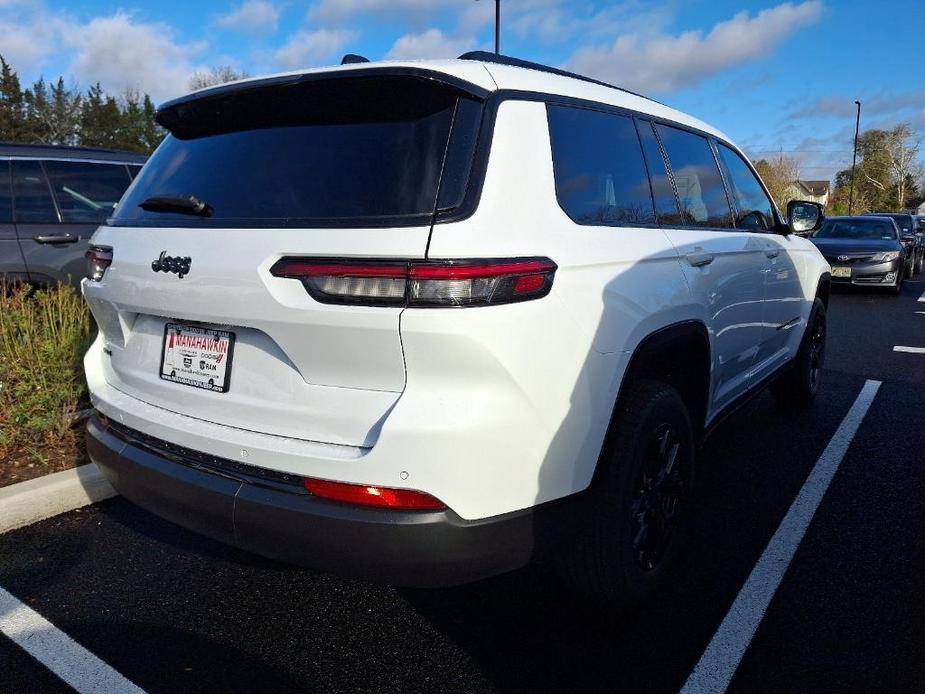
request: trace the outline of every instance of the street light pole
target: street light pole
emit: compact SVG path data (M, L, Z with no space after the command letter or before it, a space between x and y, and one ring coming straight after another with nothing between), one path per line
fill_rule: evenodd
M501 0L495 0L495 54L500 56L500 4Z
M500 4L501 0L495 0L495 51L496 55L500 55Z
M851 172L851 178L849 192L849 199L848 214L851 215L853 210L853 197L855 178L855 174L857 151L857 147L859 131L859 125L861 105L861 101L854 101L857 106L856 129L854 140L853 158Z

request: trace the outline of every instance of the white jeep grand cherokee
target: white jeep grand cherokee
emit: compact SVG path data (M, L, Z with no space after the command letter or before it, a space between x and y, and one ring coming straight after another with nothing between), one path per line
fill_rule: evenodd
M123 496L180 525L270 557L403 585L450 585L511 570L552 548L585 590L610 601L645 597L664 577L681 537L698 443L723 414L767 383L785 403L808 403L816 393L824 350L829 267L810 242L790 232L818 227L823 213L814 203L792 203L784 221L745 157L721 132L643 96L538 65L478 52L450 61L363 63L242 81L197 92L162 105L156 118L170 133L129 188L111 220L95 234L83 291L101 330L84 362L96 415L88 425L88 452Z

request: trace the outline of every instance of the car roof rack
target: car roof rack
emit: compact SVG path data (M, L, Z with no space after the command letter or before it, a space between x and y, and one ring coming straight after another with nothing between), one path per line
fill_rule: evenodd
M574 79L614 89L661 104L655 99L621 87L582 75L542 64L486 51L471 51L460 55L458 59L492 63L540 71Z

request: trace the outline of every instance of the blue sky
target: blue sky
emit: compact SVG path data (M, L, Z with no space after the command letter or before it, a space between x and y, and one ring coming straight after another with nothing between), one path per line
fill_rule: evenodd
M651 95L723 129L754 158L782 152L800 159L803 179L828 178L850 162L855 98L863 101L862 127L887 127L905 119L925 135L925 29L925 3L893 0L867 1L817 0L745 3L724 0L648 3L637 0L502 0L502 52L571 69ZM0 52L27 83L40 76L64 76L83 88L99 80L108 90L141 89L160 101L185 91L192 72L225 63L254 75L288 69L336 63L345 51L376 58L451 57L469 49L493 47L493 0L163 0L156 2L93 0L0 0Z

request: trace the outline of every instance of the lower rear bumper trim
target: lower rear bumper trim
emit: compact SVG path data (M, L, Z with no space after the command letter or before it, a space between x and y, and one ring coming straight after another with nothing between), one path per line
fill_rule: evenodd
M94 415L87 423L87 452L120 494L138 505L166 519L210 537L274 559L318 569L403 586L432 587L462 584L516 569L569 536L585 516L587 494L583 493L521 511L477 521L466 521L449 509L433 512L408 512L363 508L323 500L309 494L251 482L227 474L183 464L114 434Z

